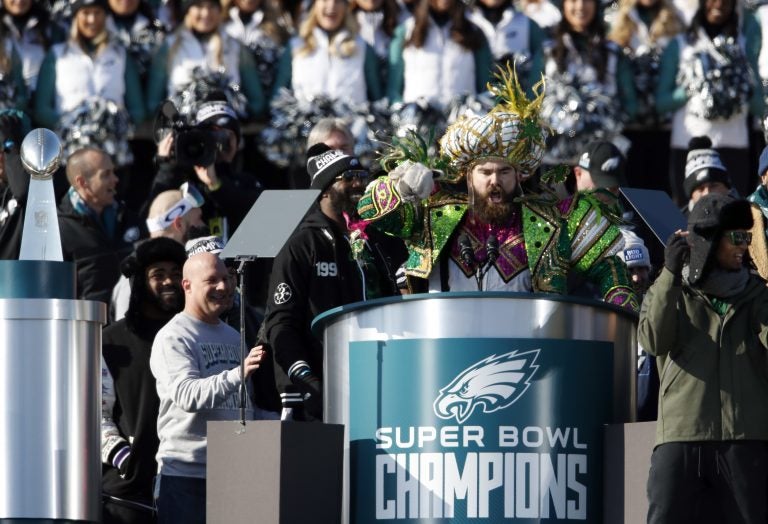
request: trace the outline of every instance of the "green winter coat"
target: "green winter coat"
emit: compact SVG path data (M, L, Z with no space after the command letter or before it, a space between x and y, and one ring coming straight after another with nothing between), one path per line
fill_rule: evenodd
M659 402L656 443L698 441L768 440L768 288L762 279L751 275L744 292L729 300L725 314L721 318L706 295L686 285L675 284L673 274L665 268L649 291L642 304L638 332L639 342L645 351L657 357L660 379Z

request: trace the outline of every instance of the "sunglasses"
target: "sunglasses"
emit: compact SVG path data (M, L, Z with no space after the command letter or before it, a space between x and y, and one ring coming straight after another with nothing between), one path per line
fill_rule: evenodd
M343 173L335 178L337 180L343 180L347 181L358 180L363 182L367 180L369 176L368 171L364 170L348 170Z
M201 207L204 203L204 198L200 192L195 187L186 182L179 188L182 194L182 198L166 211L164 214L154 218L150 218L145 221L150 232L162 231L173 223L175 219L184 215L194 208Z
M726 238L735 246L747 245L748 247L751 243L752 239L752 233L745 231L729 231L725 233Z

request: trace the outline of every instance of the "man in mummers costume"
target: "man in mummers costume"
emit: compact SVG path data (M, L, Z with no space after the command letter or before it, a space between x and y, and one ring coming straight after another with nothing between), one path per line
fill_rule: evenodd
M426 153L426 143L414 136L396 141L392 151L381 160L389 174L370 183L358 207L360 216L374 227L405 239L410 250L405 269L410 289L417 292L454 290L528 291L564 294L585 280L595 285L606 302L637 310L637 301L623 262L616 256L624 244L617 224L619 220L597 206L592 199L570 199L559 201L548 193L525 194L521 182L537 169L543 156L546 132L538 118L542 97L539 85L533 90L539 95L532 101L526 98L514 74L508 70L500 75L500 87L490 86L503 101L485 116L466 118L450 126L440 141L441 156L431 159Z

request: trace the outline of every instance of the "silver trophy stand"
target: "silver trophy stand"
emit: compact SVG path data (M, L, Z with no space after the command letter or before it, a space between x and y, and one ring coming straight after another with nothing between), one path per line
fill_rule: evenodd
M4 389L0 400L0 522L49 523L99 522L101 483L100 445L100 405L101 387L100 370L101 328L106 320L106 305L100 302L76 300L76 276L74 264L63 260L52 178L60 162L61 144L54 133L46 129L35 129L26 136L21 147L22 164L31 177L19 261L0 261L0 383Z

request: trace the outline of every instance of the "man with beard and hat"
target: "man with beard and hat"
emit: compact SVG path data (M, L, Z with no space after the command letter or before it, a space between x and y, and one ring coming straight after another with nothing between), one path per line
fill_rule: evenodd
M382 165L389 173L370 184L358 207L360 216L376 228L404 239L410 250L405 270L411 291L530 291L566 294L569 290L569 278L574 274L593 283L604 301L637 310L637 303L625 266L617 256L623 244L620 231L597 205L586 199L558 201L552 194L524 192L522 181L537 170L543 156L546 132L539 120L538 113L543 95L528 101L513 72L500 73L501 87L490 86L503 101L486 115L462 119L450 126L440 141L442 157L430 159L424 152L413 156L414 144L396 148L383 158Z
M201 207L204 203L204 198L193 185L186 181L177 189L165 191L156 196L149 208L149 213L146 223L150 238L166 237L175 240L184 246L190 238L197 238L208 233L208 228L202 219L202 212ZM128 279L124 274L113 287L110 312L114 320L119 320L124 317L128 307L131 291Z
M643 301L637 338L645 350L656 357L661 380L656 438L647 489L649 504L648 523L707 522L711 509L724 513L712 521L735 523L765 523L767 518L766 475L768 467L768 369L768 289L762 279L750 273L746 262L753 221L749 202L726 195L712 194L700 198L689 215L687 231L678 231L669 238L665 252L664 268Z
M323 311L350 303L396 294L393 274L379 246L380 234L361 227L356 208L368 176L356 157L350 156L339 150L333 150L321 143L309 150L308 171L311 177L310 187L321 191L318 200L306 215L276 257L270 281L266 317L266 335L274 354L276 382L282 399L285 418L292 412L293 418L322 419L323 347L310 330L312 319Z
M157 421L159 401L149 363L152 344L155 336L162 326L184 307L184 297L181 285L182 269L186 256L183 245L169 238L160 237L144 241L138 244L134 252L121 263L121 271L131 281L129 306L125 317L106 328L103 333L103 397L102 401L103 523L148 523L153 517L152 481L157 471L155 458L158 448Z

